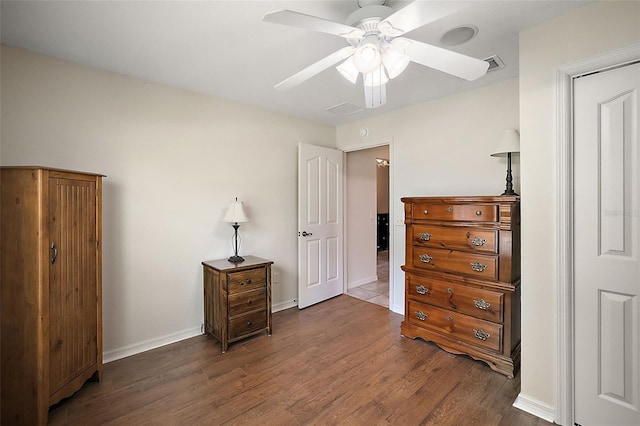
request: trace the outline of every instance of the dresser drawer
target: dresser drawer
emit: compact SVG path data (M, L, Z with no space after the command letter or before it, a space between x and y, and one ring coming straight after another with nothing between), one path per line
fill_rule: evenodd
M249 270L234 272L228 274L228 291L230 295L241 292L248 291L260 288L266 288L266 274L264 268L258 268Z
M423 219L432 220L455 221L486 222L498 222L498 204L444 204L422 203L415 203L412 207L413 220L419 220Z
M229 305L228 312L229 317L234 317L258 309L264 309L266 305L266 290L263 288L241 293L230 294L228 300Z
M498 256L462 252L458 251L424 247L413 247L414 256L412 262L413 266L419 268L433 271L452 272L472 276L478 278L492 280L497 280L499 271L498 264Z
M234 318L229 320L229 340L236 339L253 332L261 330L265 328L267 323L267 317L265 309Z
M417 245L438 247L456 249L463 249L491 253L497 253L498 245L497 230L492 230L469 228L413 225L413 244Z
M498 352L502 350L502 335L503 329L502 325L475 318L462 314L450 311L444 309L410 300L408 316L409 322L417 326L429 329L449 336L453 338Z
M450 309L479 318L495 322L503 322L503 314L504 294L501 292L478 288L465 285L412 275L407 275L409 297L417 301Z

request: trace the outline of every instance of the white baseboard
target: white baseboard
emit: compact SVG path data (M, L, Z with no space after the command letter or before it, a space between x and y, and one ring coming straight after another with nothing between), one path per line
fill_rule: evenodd
M361 286L362 285L377 281L378 280L378 276L376 275L374 276L362 279L352 282L348 283L347 288L349 289Z
M107 363L143 352L176 342L203 334L200 326L185 330L157 338L152 339L131 345L109 351L103 352L103 363Z
M513 406L521 410L552 423L554 422L555 418L555 409L552 407L542 402L528 396L524 395L520 393L513 404Z
M294 307L297 307L298 305L297 299L293 299L291 300L282 302L274 304L272 304L272 313L273 313L287 309Z

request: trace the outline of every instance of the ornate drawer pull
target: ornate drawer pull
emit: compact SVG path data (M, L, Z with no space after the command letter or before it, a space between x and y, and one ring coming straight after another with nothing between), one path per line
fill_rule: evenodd
M485 341L490 337L490 334L481 329L474 329L473 331L474 337L475 337L480 340Z
M424 232L420 234L420 240L426 241L430 241L430 240L432 237L432 235L426 232Z
M446 211L450 213L451 211L452 213L453 209L452 207L448 207L447 206Z
M483 272L486 268L487 266L479 262L474 262L476 263L470 263L471 269L474 271L479 272Z
M421 321L425 321L428 317L428 315L427 315L421 311L416 311L416 313L415 314L417 319Z
M472 245L475 246L479 247L484 245L486 242L486 240L480 237L476 236L471 241Z
M423 254L419 256L421 262L426 263L430 263L432 259L432 257L427 254Z
M420 286L416 286L416 292L419 294L424 295L428 293L429 291L430 290L422 285L418 285Z
M452 289L454 288L448 287L444 290L448 293L453 294L454 290Z
M453 319L453 317L449 316L447 316L446 319L448 321L452 321Z
M482 211L478 210L474 213L478 216L480 216L482 213Z
M481 310L486 310L490 308L491 304L487 302L483 299L478 300L474 299L474 303L475 307Z

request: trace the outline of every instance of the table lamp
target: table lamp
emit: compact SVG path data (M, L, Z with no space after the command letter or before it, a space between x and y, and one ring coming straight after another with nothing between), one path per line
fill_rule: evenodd
M519 132L515 129L505 129L502 133L495 151L491 156L504 156L506 153L507 159L507 164L506 187L505 191L502 195L518 195L513 189L512 181L511 154L520 152L520 143Z
M240 227L240 223L248 222L249 220L244 212L243 203L236 198L235 201L230 204L223 220L226 222L232 223L232 227L234 228L234 236L233 240L234 244L234 255L227 259L229 262L238 263L243 262L245 259L238 255L239 240L238 229Z

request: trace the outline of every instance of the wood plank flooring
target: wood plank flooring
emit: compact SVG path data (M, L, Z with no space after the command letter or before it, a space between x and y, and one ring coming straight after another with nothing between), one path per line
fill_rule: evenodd
M50 425L196 425L200 424L267 425L511 425L536 426L550 424L511 406L519 391L519 375L513 380L494 372L485 365L464 356L454 356L425 341L403 338L400 334L401 316L380 306L343 295L303 310L295 308L273 314L274 331L272 336L261 335L230 345L227 354L221 354L219 342L208 336L199 336L104 365L102 383L89 382L76 394L51 409L49 415Z

